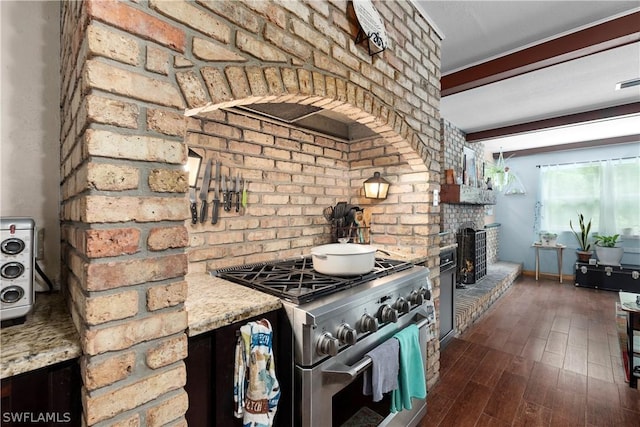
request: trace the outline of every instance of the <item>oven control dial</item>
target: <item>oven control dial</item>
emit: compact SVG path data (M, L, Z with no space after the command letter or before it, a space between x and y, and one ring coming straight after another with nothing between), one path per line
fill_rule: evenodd
M357 340L357 334L356 330L346 323L342 323L339 327L337 331L337 337L341 343L345 344L354 345Z
M417 305L422 305L424 301L424 297L422 293L418 290L413 290L409 296L409 300L412 304Z
M424 287L420 287L418 291L424 298L424 300L430 300L431 298L431 291L428 289Z
M409 313L410 309L410 304L405 298L401 297L396 300L396 301L393 306L393 308L402 313Z
M357 329L361 332L376 332L378 329L378 325L376 319L366 312L359 320L357 325Z
M387 304L380 305L378 312L378 316L381 322L382 323L386 323L391 322L395 323L398 319L398 312L396 309L392 308Z
M329 333L325 331L318 339L316 345L316 350L319 355L327 355L336 356L338 352L338 345L339 347L338 339L334 337Z

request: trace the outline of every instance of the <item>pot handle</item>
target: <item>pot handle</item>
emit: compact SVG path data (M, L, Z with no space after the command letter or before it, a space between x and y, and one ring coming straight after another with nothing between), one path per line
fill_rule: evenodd
M314 256L320 259L324 259L323 260L328 258L327 254L321 253L313 253L312 256Z

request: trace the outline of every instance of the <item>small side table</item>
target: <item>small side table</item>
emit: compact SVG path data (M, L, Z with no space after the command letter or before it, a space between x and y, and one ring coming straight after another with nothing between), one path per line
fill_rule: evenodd
M563 250L567 247L564 245L558 244L554 246L545 246L539 243L535 243L531 246L535 248L535 276L536 282L539 278L539 249L548 250L555 250L557 255L558 269L559 282L562 283L562 272L563 254Z
M637 330L640 323L640 306L637 302L640 294L624 292L619 292L619 296L621 309L627 313L627 347L625 350L627 351L629 386L633 388L637 388L638 380L640 372L635 369L640 368L640 352L638 352L639 345L634 340L634 330Z

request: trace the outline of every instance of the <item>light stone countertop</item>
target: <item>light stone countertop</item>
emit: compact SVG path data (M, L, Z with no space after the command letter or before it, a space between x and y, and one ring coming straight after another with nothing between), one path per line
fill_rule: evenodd
M81 348L78 334L61 294L57 293L49 294L37 292L34 309L26 317L26 321L22 324L5 327L0 330L0 378L5 378L76 358L81 355Z
M187 300L185 304L188 317L188 335L191 337L256 316L281 308L281 302L279 298L259 291L212 276L206 273L195 273L187 276L188 288Z
M25 323L2 328L0 332L0 378L6 378L56 364L79 357L82 353L78 334L62 296L58 293L53 294L37 293L34 310L28 314ZM201 272L187 276L188 288L188 296L185 304L188 317L188 335L193 336L278 309L282 306L278 298Z

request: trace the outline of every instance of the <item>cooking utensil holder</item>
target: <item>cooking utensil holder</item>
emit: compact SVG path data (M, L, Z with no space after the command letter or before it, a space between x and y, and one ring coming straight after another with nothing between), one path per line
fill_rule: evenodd
M332 223L331 228L331 240L333 244L339 242L339 239L348 238L348 243L365 244L370 244L370 227L358 226L353 225L349 226L338 226Z

